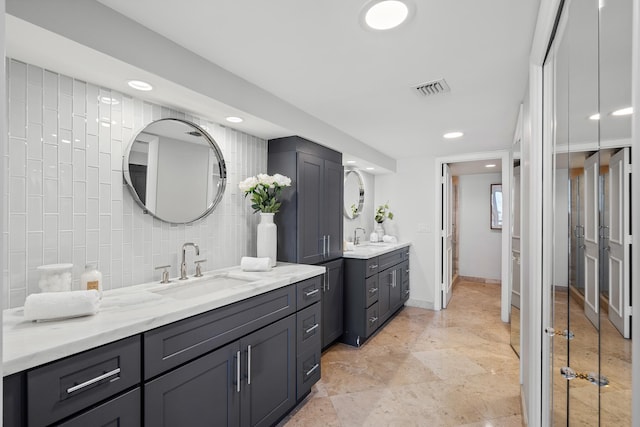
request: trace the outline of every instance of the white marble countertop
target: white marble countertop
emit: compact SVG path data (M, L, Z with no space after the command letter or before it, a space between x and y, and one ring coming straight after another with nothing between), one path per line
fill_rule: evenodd
M173 278L169 284L151 283L104 291L100 311L97 315L71 319L43 322L24 321L22 308L3 310L3 375L5 376L68 356L192 316L283 287L324 273L326 268L309 265L279 263L269 272L242 272L238 266L204 273L203 278L191 278L183 282ZM220 286L210 283L216 277L222 277ZM206 292L198 292L198 286L206 286ZM230 280L225 285L224 277L239 280ZM184 293L176 290L184 286Z
M366 242L358 245L355 245L353 250L345 251L343 253L343 258L368 259L391 252L398 249L410 246L411 242L389 243L374 243Z

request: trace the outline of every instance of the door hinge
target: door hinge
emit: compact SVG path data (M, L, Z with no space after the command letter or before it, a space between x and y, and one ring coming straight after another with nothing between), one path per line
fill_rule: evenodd
M633 306L627 306L626 311L627 315L632 316L633 314Z
M626 235L624 241L626 245L631 245L632 243L632 235Z
M627 164L625 167L625 171L627 174L631 174L632 172L632 164Z

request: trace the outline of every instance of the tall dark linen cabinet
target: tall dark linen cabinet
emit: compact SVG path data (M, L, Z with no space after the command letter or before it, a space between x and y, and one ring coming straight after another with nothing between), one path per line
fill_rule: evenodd
M275 222L278 228L278 260L288 262L307 264L315 264L328 267L322 285L322 347L326 347L342 335L343 331L343 264L342 260L343 240L343 194L344 172L342 164L342 154L298 136L292 136L271 140L268 144L268 173L286 175L292 179L292 186L283 191L281 209L275 216Z

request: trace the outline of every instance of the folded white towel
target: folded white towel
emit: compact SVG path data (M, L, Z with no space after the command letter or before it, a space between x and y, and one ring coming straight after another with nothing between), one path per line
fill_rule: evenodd
M98 312L100 305L100 296L98 290L87 290L85 291L50 292L31 294L27 296L24 307L24 316L26 320L49 320L76 317L90 315L94 315Z
M384 235L382 239L383 239L383 242L388 243L397 243L397 239L395 236L385 235Z
M240 266L243 271L256 272L271 271L271 259L268 257L263 257L259 258L253 257L242 257Z

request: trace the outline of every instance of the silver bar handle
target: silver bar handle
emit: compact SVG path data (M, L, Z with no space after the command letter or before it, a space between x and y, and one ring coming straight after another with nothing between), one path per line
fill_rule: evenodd
M310 376L313 372L319 368L319 363L316 363L310 370L305 373L305 376Z
M248 369L247 374L247 384L250 385L251 383L251 345L248 345L247 349L248 353L248 357L247 368Z
M236 375L237 381L237 391L239 394L241 390L240 379L240 364L241 352L239 351L237 351L236 358L236 371L237 377Z
M369 269L373 269L378 267L378 264L373 264L369 266Z
M323 247L322 256L324 257L326 253L326 235L323 235Z
M305 297L309 297L314 295L318 293L319 292L319 288L318 290L317 288L312 291L308 292L305 293Z
M330 240L330 235L327 235L327 252L326 256L328 257L330 254L331 249Z
M369 294L370 293L372 294L377 292L378 290L378 288L376 287L372 288L370 288L369 290Z
M113 370L105 373L94 378L77 385L71 387L67 389L67 394L70 394L87 387L101 381L106 379L120 374L122 368L117 368Z
M305 331L305 334L309 334L310 333L319 327L319 324L317 323Z
M374 317L376 316L369 318L369 322L372 324L376 322L378 319L378 317Z
M330 290L330 278L328 270L326 273L327 289L329 292Z

